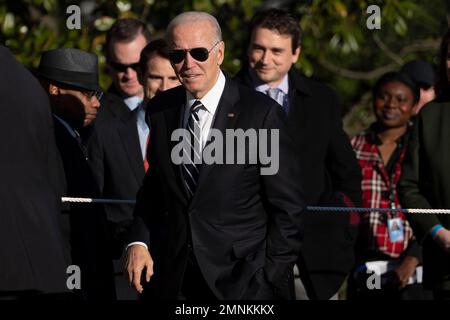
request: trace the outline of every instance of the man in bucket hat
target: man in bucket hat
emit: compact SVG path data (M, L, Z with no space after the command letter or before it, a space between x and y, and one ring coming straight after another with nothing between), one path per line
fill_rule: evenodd
M52 110L55 115L70 124L72 128L79 129L90 124L96 118L97 110L100 106L99 100L102 94L101 89L98 83L98 64L96 55L77 49L68 48L47 51L43 53L38 69L35 71L50 96L52 104Z
M72 48L65 48L47 51L43 53L39 66L35 73L48 95L54 118L54 122L56 142L63 161L67 187L66 192L67 196L96 198L99 193L90 165L83 137L83 133L96 118L97 111L100 106L101 89L98 83L98 62L95 54ZM67 241L70 246L72 264L78 266L80 271L80 282L75 277L71 288L82 299L93 300L114 299L114 287L112 275L112 264L105 249L107 242L106 219L103 208L99 205L70 203L70 209L63 212Z

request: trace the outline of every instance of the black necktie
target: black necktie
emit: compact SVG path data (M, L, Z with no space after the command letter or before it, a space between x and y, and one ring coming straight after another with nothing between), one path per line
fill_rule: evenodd
M196 100L192 106L190 112L186 127L188 136L187 136L189 143L184 144L184 152L187 157L185 155L182 167L183 176L189 195L192 197L195 192L197 186L201 162L202 161L201 136L199 120L197 113L203 106L199 100Z

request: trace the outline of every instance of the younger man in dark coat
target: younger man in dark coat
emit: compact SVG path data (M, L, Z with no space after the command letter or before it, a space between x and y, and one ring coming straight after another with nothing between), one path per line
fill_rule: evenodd
M298 60L301 49L301 31L298 22L290 14L278 9L270 9L261 12L253 18L250 29L251 37L248 49L249 66L241 70L237 77L245 84L268 95L278 102L288 118L288 126L295 141L299 161L302 167L304 191L307 205L314 206L336 206L341 207L361 203L361 192L360 188L361 176L360 170L348 138L342 128L342 123L335 93L325 85L301 75L293 66ZM354 255L353 250L358 216L344 213L327 213L307 212L304 216L304 239L298 264L301 278L309 298L328 299L336 294L354 263Z

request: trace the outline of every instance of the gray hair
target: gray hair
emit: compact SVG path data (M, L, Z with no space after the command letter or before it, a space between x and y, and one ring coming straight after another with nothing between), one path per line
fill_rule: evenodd
M220 26L216 18L208 13L199 11L190 11L179 14L171 20L166 30L166 39L169 43L171 33L174 28L180 25L198 22L199 21L207 21L211 24L213 28L212 32L214 37L213 44L222 41L222 34Z

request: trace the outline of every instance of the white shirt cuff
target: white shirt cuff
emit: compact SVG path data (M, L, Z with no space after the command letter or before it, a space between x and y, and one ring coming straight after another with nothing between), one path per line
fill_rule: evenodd
M130 246L136 245L140 245L144 246L148 251L148 247L144 242L136 241L137 242L133 242L127 245L126 250L127 251Z

